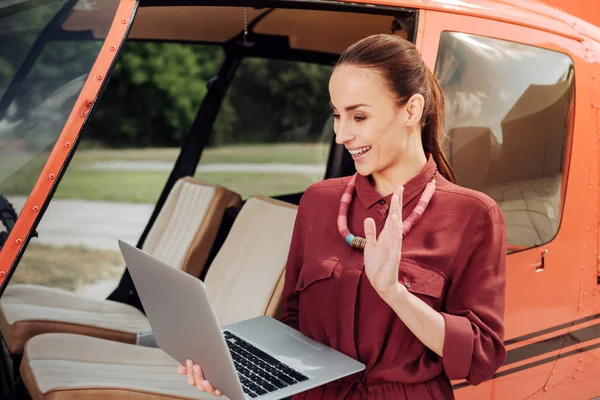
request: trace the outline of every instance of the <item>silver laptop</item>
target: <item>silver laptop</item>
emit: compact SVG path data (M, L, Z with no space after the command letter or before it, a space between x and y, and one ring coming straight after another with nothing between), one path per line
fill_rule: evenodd
M233 400L250 399L281 399L363 370L365 365L343 354L304 335L273 318L262 316L221 327L207 295L205 286L201 280L159 261L145 252L119 240L119 245L158 344L160 348L182 364L189 358L202 367L206 378L226 396Z

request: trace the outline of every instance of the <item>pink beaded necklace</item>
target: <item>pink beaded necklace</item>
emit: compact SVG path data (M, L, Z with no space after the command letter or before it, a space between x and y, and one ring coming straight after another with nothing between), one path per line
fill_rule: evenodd
M366 238L354 235L348 230L347 217L349 206L352 200L356 185L356 174L351 178L343 192L340 202L337 224L339 232L347 244L358 250L364 250L366 242ZM422 216L430 201L436 188L436 182L435 178L437 171L436 169L430 182L427 183L426 187L413 211L403 222L402 233L403 237L406 236L411 229Z

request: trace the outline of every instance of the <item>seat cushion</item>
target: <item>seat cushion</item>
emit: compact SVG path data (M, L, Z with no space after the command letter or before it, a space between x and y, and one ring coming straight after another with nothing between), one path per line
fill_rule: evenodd
M166 264L178 268L194 276L199 276L203 269L218 232L224 213L228 207L239 207L242 198L238 194L218 185L210 184L191 177L183 177L176 182L151 229L142 248L147 252Z
M61 400L82 399L177 399L214 399L214 397L189 386L186 377L175 373L178 362L160 349L129 345L96 338L70 334L44 334L35 337L27 343L21 367L21 375L32 399Z
M282 282L298 206L262 196L255 196L247 199L236 219L222 247L212 263L204 281L206 285L209 297L220 322L224 325L266 314L276 309L281 299Z
M104 338L129 343L135 343L137 332L151 329L149 323L143 313L131 306L111 301L90 299L67 291L40 286L22 284L7 287L0 303L0 329L10 352L14 354L21 354L26 341L40 333L53 332L69 332Z

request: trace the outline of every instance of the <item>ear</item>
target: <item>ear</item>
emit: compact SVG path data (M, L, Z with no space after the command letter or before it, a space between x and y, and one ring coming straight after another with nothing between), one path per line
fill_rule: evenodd
M423 112L424 108L424 97L420 94L415 94L410 97L405 106L405 110L407 114L406 126L420 126Z

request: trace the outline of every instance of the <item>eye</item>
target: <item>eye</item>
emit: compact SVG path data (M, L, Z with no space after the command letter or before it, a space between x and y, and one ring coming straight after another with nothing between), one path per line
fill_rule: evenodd
M366 120L367 117L363 116L356 116L355 115L354 120L358 122L362 122L362 121Z
M334 113L331 114L331 116L335 119L339 119L340 117L340 115L334 112Z

